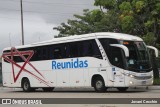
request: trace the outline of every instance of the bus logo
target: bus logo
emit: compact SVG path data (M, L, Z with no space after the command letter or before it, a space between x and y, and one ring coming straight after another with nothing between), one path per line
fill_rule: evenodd
M88 61L86 60L81 60L77 58L73 59L70 60L72 61L62 62L54 60L52 62L52 69L63 69L76 68L87 68L88 66Z
M35 52L31 50L29 51L20 51L13 47L12 49L11 47L11 52L5 53L1 56L10 63L12 64L12 71L14 82L15 83L19 77L22 72L26 72L33 76L38 80L42 82L48 86L50 86L47 84L49 83L44 80L45 79L43 75L30 63L30 59L31 59L34 53ZM15 55L16 57L16 55L21 57L24 61L23 65L21 65L15 62L13 58ZM27 64L31 67L33 68L33 70L37 72L40 76L40 77L30 71L25 68ZM15 71L14 67L15 68L14 66L19 67L17 68L21 68L20 69L17 74L16 76ZM27 58L23 55L27 55L28 56Z

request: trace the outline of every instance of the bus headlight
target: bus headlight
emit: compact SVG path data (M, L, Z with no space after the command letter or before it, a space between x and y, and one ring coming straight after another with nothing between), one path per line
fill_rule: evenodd
M133 76L135 75L130 75L131 78L135 77Z
M131 74L124 74L129 77L134 78L135 76Z
M133 84L133 82L131 81L128 83Z
M153 79L153 74L151 76Z
M153 84L153 79L152 82L151 84Z

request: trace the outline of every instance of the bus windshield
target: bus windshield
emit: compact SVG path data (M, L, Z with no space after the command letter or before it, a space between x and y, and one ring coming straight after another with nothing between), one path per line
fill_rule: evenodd
M150 61L149 54L145 45L143 41L132 41L120 40L108 38L103 38L99 39L105 51L110 63L114 66L124 69L129 70L135 72L150 72L152 68L151 67ZM121 44L125 46L129 49L129 57L126 58L124 54L124 52L121 48L110 46L110 44Z
M144 43L145 42L139 41L120 41L120 43L126 46L129 50L129 57L127 59L127 66L128 70L131 70L137 72L135 71L140 72L145 72L149 70L150 68L151 70L151 66L148 52L146 47Z

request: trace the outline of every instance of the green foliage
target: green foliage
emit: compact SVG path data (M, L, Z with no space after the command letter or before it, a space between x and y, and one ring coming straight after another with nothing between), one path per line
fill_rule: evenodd
M95 1L94 5L97 6L103 6L105 8L110 9L114 8L114 7L116 4L116 0L95 0Z
M154 22L150 20L148 20L145 24L145 25L147 28L151 28ZM153 34L153 36L154 36L154 35Z
M148 44L146 45L152 45L152 44L154 41L154 34L152 32L148 32L147 35L144 35L143 39L145 42L146 43Z
M159 58L157 58L158 67L160 70L160 56ZM160 50L159 52L159 57L160 55Z
M137 1L135 5L136 11L137 13L141 11L142 11L142 10L145 6L144 1Z
M132 8L131 4L129 3L131 2L123 2L123 3L119 5L120 10L123 11L130 11Z
M95 0L94 6L100 6L100 9L92 10L85 9L83 15L74 15L75 19L76 20L68 20L68 22L67 23L63 23L59 26L54 28L60 32L58 36L59 37L77 34L81 34L97 32L117 32L126 33L139 36L144 38L147 43L148 44L153 45L160 49L160 0ZM105 13L101 8L106 9Z
M153 85L160 85L160 78L155 78L157 79L154 79Z
M132 24L133 20L133 17L131 16L125 16L122 20L121 22L122 30L127 33L129 31L133 28L133 22Z
M158 3L155 5L155 9L158 10L156 11L160 13L160 3Z
M111 32L119 31L120 29L117 15L116 14L114 11L109 11L108 13L104 13L100 10L98 9L90 11L87 9L85 9L83 15L74 15L74 17L78 20L68 20L67 24L64 23L60 24L62 25L54 28L52 28L58 30L60 32L58 36L56 37L62 37L72 35L84 34L88 33L108 31L113 31Z
M96 28L95 23L100 21L102 18L102 13L99 9L91 11L90 12L87 8L86 10L85 8L84 13L81 17L81 15L74 15L75 18L77 18L77 20L68 20L67 24L63 23L62 22L61 26L60 26L53 28L61 32L59 34L58 37L68 36L69 35L82 34L94 32L94 30L95 26Z
M59 31L60 33L56 36L59 37L81 34L91 33L98 32L116 32L125 33L133 35L136 35L143 38L147 45L152 45L156 47L160 50L160 0L95 0L94 6L100 6L100 9L91 10L85 9L83 15L74 15L75 19L73 20L68 20L68 22L67 23L63 23L59 26L54 28L54 29ZM154 57L151 58L153 59L152 64L155 76L156 74L156 77L158 72L157 69L156 62ZM103 11L106 10L105 12Z

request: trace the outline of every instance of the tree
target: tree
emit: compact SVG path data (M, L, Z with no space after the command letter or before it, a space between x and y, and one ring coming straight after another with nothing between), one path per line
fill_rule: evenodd
M92 10L90 11L86 9L83 15L74 15L76 19L74 20L68 20L67 24L63 23L60 26L53 28L61 32L59 34L57 37L67 36L70 35L81 34L97 32L118 32L125 33L133 35L136 35L143 38L148 45L152 45L160 49L160 0L95 0L95 1L94 5L100 7L100 9ZM152 64L154 68L154 73L156 73L155 76L157 76L158 70L155 61L155 56L154 58L152 54L152 59L154 59Z
M121 30L119 26L118 18L115 12L114 11L110 11L106 13L102 12L100 9L96 9L91 11L87 9L85 9L83 15L76 15L75 13L74 18L75 16L76 20L67 20L69 21L65 24L66 23L61 23L61 25L52 29L57 30L60 32L57 37L61 37L65 36L74 35L90 33L99 32L107 32L105 31L112 32L120 32Z
M101 10L102 8L107 10L107 12L110 11L115 11L119 17L120 18L116 21L119 21L122 31L120 32L125 33L126 33L134 35L137 35L141 37L147 38L148 35L153 36L154 40L153 39L152 45L153 45L159 48L160 38L160 30L157 29L160 29L160 0L95 0L95 6L100 6Z
M83 15L76 15L75 13L74 18L75 16L76 20L68 20L67 24L63 23L62 22L61 26L60 26L53 28L59 31L60 31L60 32L58 36L59 37L67 36L69 35L84 34L89 33L96 32L98 29L96 25L97 22L101 22L100 21L102 18L102 12L99 10L98 9L96 10L88 11L90 10L86 9L82 11L84 12Z
M122 29L121 32L139 36L143 38L147 44L155 46L159 49L160 49L160 30L157 29L160 29L160 0L95 0L95 4L96 6L100 6L101 9L101 11L103 6L103 9L107 9L107 11L115 11L119 17L118 21L119 21L121 29ZM153 53L151 53L152 65L154 72L154 77L157 78L159 77L159 72L157 66L156 59Z

